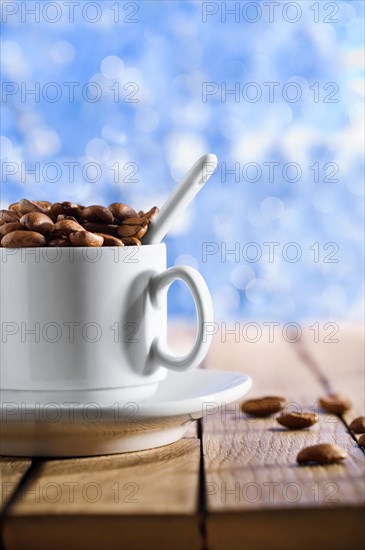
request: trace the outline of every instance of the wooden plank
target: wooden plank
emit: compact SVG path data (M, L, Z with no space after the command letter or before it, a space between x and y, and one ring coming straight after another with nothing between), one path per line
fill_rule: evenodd
M237 408L227 407L226 411L210 414L203 424L204 465L207 488L207 535L209 549L256 549L279 548L283 550L297 548L320 547L324 549L353 548L362 537L357 524L364 496L364 457L341 421L332 415L320 414L320 422L309 430L290 432L280 427L273 417L268 419L247 419ZM254 385L250 396L281 395L290 403L289 410L318 410L318 397L324 393L323 385L297 353L296 345L280 340L255 344L244 342L223 343L215 339L208 361L209 368L221 368L245 372L252 376ZM349 457L344 464L321 467L297 466L295 457L300 448L319 442L337 442L347 449ZM326 537L319 534L325 531Z
M200 447L198 439L184 439L179 442L157 449L133 453L90 458L45 461L33 475L24 492L20 494L10 510L4 526L4 543L7 550L20 549L57 550L66 547L70 550L84 548L90 550L103 548L154 549L187 548L198 549L202 547L198 509Z
M0 457L0 512L2 512L15 492L18 486L31 464L31 460L27 459L20 459L8 457Z
M354 418L365 414L365 405L364 401L365 389L365 375L364 360L365 356L364 333L364 328L359 326L353 327L340 324L338 332L328 339L328 334L321 337L319 342L314 342L314 333L306 332L299 350L310 363L314 372L322 379L329 392L339 392L347 395L352 404L352 408L342 416L348 426ZM359 434L353 434L358 440Z

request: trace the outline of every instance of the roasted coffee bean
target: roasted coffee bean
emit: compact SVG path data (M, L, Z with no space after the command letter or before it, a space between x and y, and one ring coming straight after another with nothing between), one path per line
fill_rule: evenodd
M338 415L342 414L351 408L351 404L349 400L344 396L340 394L336 393L337 394L330 394L327 396L320 398L319 401L321 406L326 412Z
M73 216L69 216L61 214L57 216L57 222L62 220L66 220L66 219L74 221L78 223L78 220Z
M45 209L34 201L30 201L27 199L22 198L19 202L19 209L22 214L26 214L32 212L34 212L45 213Z
M151 221L159 212L159 211L158 207L154 206L148 212L144 213L141 217L147 218L147 220Z
M304 413L290 412L292 413L282 414L275 419L279 422L278 423L285 427L289 429L302 429L307 428L313 425L318 422L318 416L313 413Z
M103 233L94 233L99 236L100 236L104 239L103 246L124 246L123 241L109 234Z
M42 247L46 246L47 242L45 236L37 232L25 230L18 230L7 234L3 237L1 241L1 245L6 248L13 248L36 247Z
M349 428L351 431L357 434L361 434L365 433L365 416L361 416L356 418L350 423Z
M122 221L128 218L138 217L138 215L134 209L127 205L122 203L113 203L109 205L109 209L113 215L117 220Z
M25 228L23 224L18 222L8 222L10 223L5 223L1 226L0 227L0 235L3 236L14 231L19 230L24 230Z
M54 203L49 209L48 214L55 222L59 215L70 216L74 217L77 221L81 218L82 214L82 208L78 204L67 201L60 203Z
M77 246L74 242L81 243L80 246L128 246L140 246L142 237L146 234L151 220L158 210L155 206L145 213L141 211L137 214L134 209L123 203L111 203L110 208L99 205L84 206L68 201L53 203L45 200L39 201L33 201L23 198L18 202L12 203L7 210L0 210L0 237L19 231L24 232L42 234L46 236L47 242L42 239L38 246ZM96 236L94 237L77 235L70 239L72 233L87 232ZM30 236L27 241L24 237L22 242L37 242ZM5 245L9 242L7 238Z
M138 218L129 218L124 220L122 224L117 229L117 233L121 238L128 237L134 237L140 239L146 234L148 227L148 222L144 219Z
M73 246L82 247L99 247L103 246L104 239L100 236L90 232L84 230L70 234L70 240Z
M128 237L130 238L123 238L121 239L125 247L126 246L139 246L141 245L141 241L139 239L132 237Z
M51 231L50 236L51 239L58 238L64 236L68 236L72 233L76 232L85 231L85 230L79 223L72 220L64 219L66 220L61 220L54 224L54 226Z
M117 236L117 232L118 226L114 224L104 224L93 222L85 222L84 224L83 222L83 227L88 231L98 233L106 233L115 236Z
M51 247L68 247L72 246L72 245L69 239L63 238L59 238L55 239L48 241L48 246Z
M8 223L15 222L19 222L20 217L18 213L14 211L8 210L2 209L4 210L0 210L0 218L3 222Z
M48 201L34 201L36 204L40 206L46 211L52 206L52 203Z
M304 448L298 453L297 458L297 462L300 464L310 463L323 464L329 464L339 462L347 457L347 452L341 447L335 444L316 444L318 445L309 446Z
M93 205L84 208L82 212L82 218L90 222L97 222L105 224L111 224L113 221L113 215L109 208L97 205Z
M364 434L359 437L358 443L360 446L361 447L365 449L365 434Z
M241 406L242 411L252 416L261 417L266 417L281 411L285 405L285 399L281 397L275 396L266 396L261 398L251 399L244 401Z
M14 203L10 204L8 209L15 212L21 217L21 215L22 215L20 211L19 202Z
M36 212L32 212L22 216L20 222L26 226L29 230L37 232L43 234L47 234L54 226L54 224L50 217L45 214L40 213Z

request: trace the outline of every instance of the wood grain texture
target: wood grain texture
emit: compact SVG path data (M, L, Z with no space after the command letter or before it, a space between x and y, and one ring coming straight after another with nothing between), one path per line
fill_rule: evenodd
M200 449L198 440L186 439L169 446L142 452L91 458L44 461L34 473L24 492L20 493L9 514L4 527L4 542L7 549L23 548L27 549L60 548L91 549L105 547L138 549L145 548L201 548L198 508L199 472ZM180 535L176 541L176 532Z
M353 327L339 324L339 331L327 342L315 342L312 334L306 331L300 350L305 359L310 363L314 371L322 378L329 392L340 392L347 396L352 404L352 408L342 415L348 427L354 418L365 414L365 405L364 401L365 389L365 366L364 361L365 357L364 328L359 326ZM353 434L354 438L359 438L360 434Z
M0 457L0 513L3 510L15 492L21 480L31 465L31 460L27 459L20 459L4 457Z
M362 331L340 327L338 344L315 343L310 332L296 345L277 338L273 343L262 340L256 343L236 342L229 335L224 343L215 336L206 366L212 369L239 371L252 375L254 385L249 397L278 394L286 398L288 410L316 411L320 422L306 431L289 431L279 425L273 416L266 419L254 419L242 414L239 405L229 405L216 412L213 404L202 424L206 499L203 516L198 512L200 444L194 423L190 428L186 438L166 447L135 453L88 458L42 461L31 471L28 481L9 508L3 527L3 543L5 550L37 550L121 548L135 549L268 550L305 550L309 548L325 550L351 550L362 547L365 541L362 517L364 501L364 456L345 424L363 412ZM346 448L349 456L343 463L329 466L297 466L296 456L301 447L320 442L335 442ZM330 391L340 391L348 395L355 406L342 420L319 409L318 399ZM194 338L192 328L180 326L172 331L171 348L186 353ZM5 472L5 479L19 481L29 466L29 461L3 459L0 472Z
M287 410L311 410L319 413L320 421L310 429L299 431L289 431L279 425L273 416L266 419L253 419L241 413L238 406L230 406L214 414L209 414L203 425L204 464L206 479L208 548L220 550L227 548L264 550L277 548L283 550L306 549L312 545L317 548L354 548L362 538L362 532L357 523L364 500L364 456L339 418L319 412L318 399L324 392L323 381L313 373L295 345L281 340L251 344L244 342L223 343L215 339L208 362L209 367L246 372L252 376L254 385L250 396L279 395L287 399ZM324 466L297 466L296 455L301 448L319 442L336 442L347 449L349 456L343 464ZM326 537L321 537L320 531L326 532Z

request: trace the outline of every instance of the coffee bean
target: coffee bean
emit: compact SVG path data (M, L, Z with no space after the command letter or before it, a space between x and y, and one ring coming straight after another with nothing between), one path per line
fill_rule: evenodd
M90 232L84 230L70 234L70 240L73 246L82 247L99 247L103 246L104 239L100 236Z
M24 230L25 228L23 224L18 222L11 222L7 223L4 223L4 225L0 226L0 235L3 236L14 231L19 230Z
M45 213L45 209L34 201L30 201L27 199L22 198L19 202L19 209L22 214L26 214L32 212L34 212Z
M113 221L113 215L109 208L97 205L93 205L84 208L82 212L82 218L90 222L100 222L104 224L111 224Z
M357 434L361 434L365 433L365 416L361 416L356 418L350 423L349 428L351 431Z
M138 218L131 218L125 219L121 225L117 229L117 233L121 238L128 237L134 237L140 239L146 234L148 227L148 223L145 219L141 219L137 217Z
M19 222L19 220L20 218L18 213L14 211L8 210L2 209L4 210L0 210L0 218L3 222L7 223L12 222Z
M109 205L109 209L113 215L117 220L122 221L128 218L138 217L138 216L135 210L129 206L125 204L121 203L113 203Z
M47 234L54 226L54 224L50 217L45 214L40 213L36 212L30 212L30 213L23 215L20 222L26 226L29 230L38 232L42 234Z
M71 241L65 238L58 238L56 239L55 239L48 241L48 246L51 247L68 247L72 246Z
M319 401L321 406L326 412L338 415L342 414L351 408L351 402L344 396L340 394L336 393L337 394L330 394L327 396L320 398Z
M50 233L50 238L52 239L70 235L70 234L75 232L86 231L79 223L72 220L65 219L67 220L61 220L55 223Z
M321 464L329 464L338 462L344 459L348 456L346 450L339 446L335 444L316 444L318 445L309 446L304 448L298 453L297 458L297 462L300 464L312 463Z
M282 414L275 419L279 422L278 423L285 427L289 429L302 429L307 428L313 425L318 422L318 416L313 413L304 413L290 412L292 413Z
M67 201L60 203L54 203L49 209L48 214L55 222L59 215L70 216L74 217L77 220L81 219L82 213L82 208L78 204Z
M83 222L83 227L88 231L98 233L106 233L115 236L117 236L117 232L118 226L114 224L104 224L92 222L85 222L84 224Z
M285 404L285 399L281 397L275 396L267 396L261 398L251 399L244 401L241 406L242 411L252 416L261 417L266 417L272 414L279 412L284 408Z
M158 207L153 207L147 212L139 211L138 215L134 209L123 203L111 203L110 208L99 205L85 206L68 201L53 203L45 200L39 201L33 201L23 198L18 202L12 203L8 209L0 210L0 238L16 231L46 235L46 243L33 235L23 236L21 242L30 242L34 243L39 241L39 246L123 246L141 246L141 240L148 230L151 220L158 212ZM71 239L70 234L77 234L85 231L90 235L84 236L76 235ZM19 235L18 239L12 238L11 242L20 242ZM9 239L5 239L5 246L9 246ZM35 243L29 246L37 246Z
M99 236L100 236L104 239L103 246L124 246L123 241L109 234L103 233L94 233Z
M361 447L365 449L365 434L364 434L359 437L358 443L360 446Z
M60 221L68 219L73 221L78 222L78 220L73 216L69 216L61 214L57 216L57 222Z
M42 247L46 246L47 242L45 236L37 232L24 230L18 230L7 234L3 237L1 241L1 245L6 248L12 248L35 247Z
M141 216L142 217L147 218L150 222L159 212L159 208L155 206L156 207L153 207L146 213Z
M139 246L141 245L141 241L138 239L134 237L131 237L127 238L123 238L121 239L125 247L126 246Z
M8 209L15 212L20 216L22 215L19 208L19 202L17 202L9 205Z
M52 206L52 203L48 201L34 201L34 202L46 211Z

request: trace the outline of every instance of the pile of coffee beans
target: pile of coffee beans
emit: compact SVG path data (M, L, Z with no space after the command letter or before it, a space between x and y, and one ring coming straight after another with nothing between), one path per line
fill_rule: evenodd
M19 202L9 205L8 209L0 210L0 229L1 247L10 248L37 247L66 247L137 246L143 244L143 238L147 232L151 221L158 212L158 207L153 207L147 212L141 211L137 212L128 205L121 203L112 203L107 207L99 205L84 206L71 202L52 203L47 201L32 201L22 198Z

